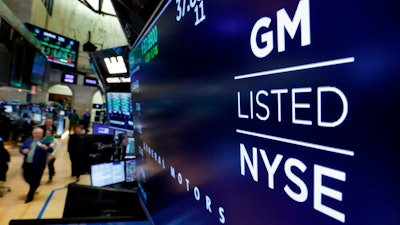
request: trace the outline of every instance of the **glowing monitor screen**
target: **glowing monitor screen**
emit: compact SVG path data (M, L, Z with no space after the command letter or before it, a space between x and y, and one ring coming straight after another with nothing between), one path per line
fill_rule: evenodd
M4 108L5 110L4 111L8 113L14 112L13 111L13 107L10 105L5 105Z
M25 23L27 29L31 31L36 38L38 39L41 46L41 50L49 62L67 67L68 68L76 68L78 58L79 48L79 42L75 40L66 37L49 31L39 27L37 27L31 24Z
M91 165L91 182L92 186L101 187L113 184L120 183L125 181L125 162L123 161L119 161L115 162L112 162L99 164Z
M132 106L132 102L131 93L119 92L108 92L106 95L107 106L108 116L108 122L110 127L112 128L129 131L133 131Z
M136 159L133 159L125 161L126 175L126 182L132 182L136 180L137 179L136 172Z

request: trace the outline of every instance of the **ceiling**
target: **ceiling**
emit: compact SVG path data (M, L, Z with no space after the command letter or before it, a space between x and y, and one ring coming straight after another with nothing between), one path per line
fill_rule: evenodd
M127 45L127 41L121 26L117 17L111 15L114 11L111 7L112 5L111 0L97 0L102 2L102 9L90 8L88 4L92 4L93 0L55 0L51 1L33 0L0 0L2 13L7 6L14 20L13 22L8 21L19 29L20 33L24 23L29 23L55 33L72 39L80 42L80 48L78 56L78 60L77 71L85 74L93 72L90 66L88 58L88 52L83 50L83 45L90 40L97 48L97 50L107 49ZM52 1L51 7L45 4Z
M116 16L116 14L113 6L110 0L77 0L94 12L99 14L102 15Z
M87 45L88 42L96 47L95 51L104 54L105 50L112 49L123 46L131 47L139 36L148 21L163 0L0 0L0 15L3 10L4 6L8 7L13 17L20 22L13 25L22 27L27 30L22 23L29 23L55 33L75 40L80 42L80 47L77 68L78 73L90 75L94 73L89 62L89 52L84 50L83 46ZM102 82L103 80L103 86L108 86L104 82L110 74L100 72L103 74L97 74Z

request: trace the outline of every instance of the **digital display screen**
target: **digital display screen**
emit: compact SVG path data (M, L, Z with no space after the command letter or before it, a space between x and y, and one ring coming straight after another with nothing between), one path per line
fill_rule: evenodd
M95 134L107 134L114 135L115 131L115 130L109 127L108 125L104 124L96 123L92 123L92 133Z
M7 51L3 49L0 49L0 68L2 72L2 74L0 77L0 85L9 85L10 81L10 75L11 77L10 68L12 60L12 55ZM1 25L3 24L3 20L2 19L0 26L0 35L1 33Z
M125 151L125 159L128 159L135 158L134 145L135 145L134 138L127 138L127 143Z
M149 225L149 221L141 221L134 218L124 217L117 217L113 216L113 217L104 218L98 217L89 217L69 218L51 219L47 218L35 219L14 219L10 220L9 225Z
M106 163L91 165L91 184L92 186L101 187L113 184L120 183L125 181L125 162L123 161L119 161L115 162Z
M13 106L11 105L4 105L4 112L9 113L13 112Z
M137 177L136 172L136 159L125 160L126 172L125 170L126 178L125 182L131 182L136 181Z
M114 87L119 87L118 91L124 91L129 92L129 86L130 80L128 70L127 71L128 66L127 57L128 59L129 49L127 45L118 47L96 51L89 54L90 59L92 68L98 76L99 82L107 89L112 89L112 91ZM120 83L125 83L127 84L124 89L120 89L122 85Z
M64 73L61 76L61 81L62 83L75 84L77 83L77 75L74 74Z
M30 108L31 112L34 113L41 113L41 107L37 105L32 105Z
M75 40L71 39L47 30L33 25L25 22L25 25L33 34L38 40L41 46L41 51L46 57L49 62L64 66L71 68L76 68L79 50L79 42Z
M96 78L89 78L85 77L84 79L84 83L83 84L87 86L98 86L98 82Z
M104 106L101 104L94 104L93 103L92 108L99 109L100 109ZM97 110L96 115L100 115L100 112L98 111Z
M127 70L123 56L112 56L114 57L104 58L104 62L108 71L109 74L126 74L127 72Z
M33 113L32 121L34 121L36 123L41 123L42 121L42 114L38 113Z
M134 106L135 139L137 156L138 186L141 199L154 224L195 225L222 224L302 225L308 224L341 225L358 225L399 224L400 182L398 178L400 167L397 155L399 147L398 127L400 123L399 90L400 76L399 51L398 9L394 2L386 1L375 3L368 1L317 1L313 0L279 1L275 0L261 1L177 1L167 1L166 6L149 26L130 52L129 61L133 104L140 103L140 113Z
M108 221L102 222L99 218L98 222L90 222L90 220L86 221L82 219L80 220L83 222L77 222L73 220L59 219L61 221L55 221L58 219L51 219L51 221L40 221L38 224L37 220L30 220L26 219L28 220L12 220L12 224L11 222L10 225L30 225L34 224L43 225L90 225L148 225L150 224L146 221L116 221L118 222L112 221Z
M131 93L117 92L107 92L106 95L107 108L108 120L109 126L116 129L128 131L132 131L133 127L132 112L133 112L132 105L132 100Z
M43 81L46 73L47 61L45 56L38 51L35 53L33 65L32 67L31 82L32 83L36 85L42 86L43 85Z
M19 33L15 29L12 36L12 56L11 67L9 64L10 74L9 85L16 88L30 90L32 85L31 80L32 70L35 54L37 50L34 46L30 45L28 41ZM4 73L8 72L6 67L6 69L4 69ZM7 77L7 74L4 76ZM7 61L4 62L7 63Z

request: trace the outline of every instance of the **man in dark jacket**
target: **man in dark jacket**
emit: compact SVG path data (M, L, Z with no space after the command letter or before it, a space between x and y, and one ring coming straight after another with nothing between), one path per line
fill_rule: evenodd
M57 130L57 128L54 124L54 120L51 118L46 118L45 123L44 125L38 127L42 128L44 133L48 130L53 131L51 132L55 134Z
M1 136L3 140L6 141L9 139L9 135L11 130L11 122L9 118L7 116L4 108L0 108L0 138Z
M32 133L33 126L31 121L29 121L28 114L24 113L23 117L16 120L16 122L14 131L13 140L15 141L15 145L16 147L16 142L24 142Z
M8 170L8 164L10 161L10 155L6 148L4 146L3 140L0 136L0 181L6 181L6 174Z
M34 194L39 186L46 165L48 153L50 153L54 150L50 147L50 143L46 142L42 140L43 134L43 129L39 128L34 128L32 132L32 138L27 139L20 148L19 152L24 155L23 166L22 164L23 171L23 175L25 180L30 186L30 187L25 203L31 202L33 200Z
M85 171L85 167L87 164L87 157L89 157L85 154L84 149L81 148L82 144L82 139L80 138L82 134L82 127L83 126L79 125L74 128L74 133L69 137L68 142L68 150L71 162L71 177L75 176L76 177L76 181L79 182L80 175L84 173Z
M82 123L83 127L85 130L85 134L88 134L89 130L90 119L91 115L90 114L90 110L88 109L86 109L86 111L84 115L82 117Z
M75 126L79 125L79 115L77 114L75 109L73 109L73 113L72 111L68 116L69 120L69 132L70 132L75 129Z

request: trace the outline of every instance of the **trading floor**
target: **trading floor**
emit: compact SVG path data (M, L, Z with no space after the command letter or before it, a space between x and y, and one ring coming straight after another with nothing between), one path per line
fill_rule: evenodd
M62 217L67 191L66 186L70 183L75 182L75 178L71 176L71 164L67 148L68 136L64 140L58 139L61 144L56 158L55 165L56 174L53 178L52 182L48 183L48 172L47 167L44 173L41 184L36 193L33 201L29 203L25 203L25 199L28 192L29 186L24 180L22 176L22 170L21 168L23 157L19 152L19 147L14 145L13 143L5 143L5 147L9 152L11 156L11 160L7 174L7 178L6 182L0 184L0 186L6 186L11 188L11 192L5 192L3 197L0 197L0 225L7 225L11 219L25 219L48 218L60 218ZM82 175L80 178L79 184L90 184L90 175ZM4 192L2 187L0 191Z

